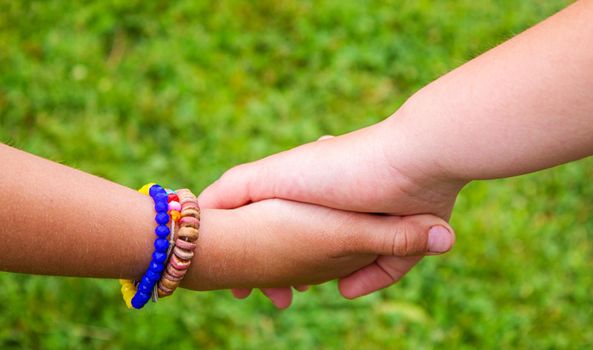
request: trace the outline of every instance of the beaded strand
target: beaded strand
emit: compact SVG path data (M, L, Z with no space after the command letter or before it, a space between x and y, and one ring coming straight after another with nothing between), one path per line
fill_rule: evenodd
M172 253L174 247L175 237L175 232L177 224L181 216L180 212L181 210L181 206L179 202L179 199L175 191L168 189L166 190L168 197L168 211L171 218L171 222L170 227L171 232L169 236L169 247L167 251L167 256L166 261L168 261ZM153 302L157 303L159 298L158 287L158 283L154 285L152 294L152 298Z
M168 209L168 196L164 188L157 184L151 183L142 187L138 192L151 196L154 202L154 207L156 212L155 221L157 225L155 229L156 238L154 242L154 250L149 267L140 280L136 283L129 280L120 280L122 293L126 305L130 308L140 309L150 300L154 287L159 280L164 269L167 258L167 253L169 246L169 242L166 238L170 235L170 230L167 226L170 220Z
M174 206L180 210L179 223L180 227L177 233L177 238L171 237L174 241L174 246L171 247L172 251L169 258L167 266L158 283L158 297L162 298L171 295L179 285L186 273L191 263L196 245L195 241L199 238L200 214L200 208L196 197L189 189L181 189L177 191L177 199L180 207Z

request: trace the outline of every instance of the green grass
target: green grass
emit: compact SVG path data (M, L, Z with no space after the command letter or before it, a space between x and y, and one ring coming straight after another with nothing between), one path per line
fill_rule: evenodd
M154 179L174 187L187 186L200 190L231 166L315 139L322 134L338 134L374 123L389 115L414 91L449 70L532 25L564 6L567 1L339 1L179 1L175 2L125 1L85 2L0 0L0 141L133 187ZM119 300L117 283L112 281L0 274L0 348L145 349L245 349L526 348L585 348L593 346L593 214L593 161L586 160L537 174L508 180L473 183L461 193L453 218L458 234L458 245L446 258L428 258L396 287L355 301L341 300L333 283L299 295L290 311L278 312L260 295L237 302L226 292L194 293L185 291L143 312L128 312Z

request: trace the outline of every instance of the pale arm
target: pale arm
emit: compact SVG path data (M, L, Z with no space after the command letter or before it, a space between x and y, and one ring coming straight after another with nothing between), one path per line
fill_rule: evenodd
M439 175L465 181L513 176L561 164L593 154L593 1L580 1L512 39L478 57L432 83L417 93L388 121L395 136L392 151L395 164L412 164L428 171L431 176ZM400 152L401 148L411 152Z

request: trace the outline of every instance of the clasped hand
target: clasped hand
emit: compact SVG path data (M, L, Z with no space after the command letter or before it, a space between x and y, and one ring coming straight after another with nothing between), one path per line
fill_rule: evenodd
M409 177L405 171L415 167L392 167L385 156L386 138L384 125L377 125L339 137L329 137L265 159L233 168L203 192L200 198L203 207L244 211L245 224L250 228L248 235L234 238L249 241L245 254L254 254L255 267L244 266L260 277L259 281L245 281L244 287L265 285L263 291L280 309L289 306L292 298L291 285L302 291L303 285L319 283L338 278L340 291L344 297L353 298L381 289L398 281L424 256L447 252L454 243L454 232L443 218L448 218L458 189L455 184L437 185L439 177ZM243 298L249 295L251 288L233 289L236 297ZM255 210L259 212L259 219L254 224ZM381 213L404 216L377 215L368 213ZM273 198L282 198L290 201L269 200ZM410 215L429 212L434 215Z

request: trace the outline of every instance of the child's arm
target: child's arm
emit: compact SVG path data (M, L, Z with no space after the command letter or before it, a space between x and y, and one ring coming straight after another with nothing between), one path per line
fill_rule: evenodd
M154 208L150 197L111 182L0 144L0 159L4 167L0 177L0 196L5 207L0 213L0 270L25 273L114 278L139 278L148 266L154 239ZM429 249L428 230L435 225L448 226L440 219L430 216L420 216L401 219L343 212L311 205L278 200L270 200L233 210L203 210L201 232L195 257L190 270L184 281L184 287L201 290L233 287L276 286L317 283L345 275L374 260L378 254L405 256L428 253ZM451 247L453 236L445 231L444 242L431 238L432 252L444 252Z
M430 171L432 176L466 182L473 180L506 177L532 172L578 159L593 154L593 0L579 1L537 25L442 77L415 94L398 113L387 122L392 130L392 164L405 161ZM414 152L405 160L398 150L400 142Z
M459 190L470 180L512 176L556 165L593 154L593 0L578 2L523 33L458 68L419 91L398 111L386 121L352 133L319 142L315 142L232 169L200 196L203 206L215 208L232 208L248 202L272 198L282 198L348 210L397 214L433 213L448 219ZM344 280L341 286L343 294L353 297L387 286L382 280L373 281L366 269ZM391 257L382 257L376 263L383 268L390 268L392 261Z

